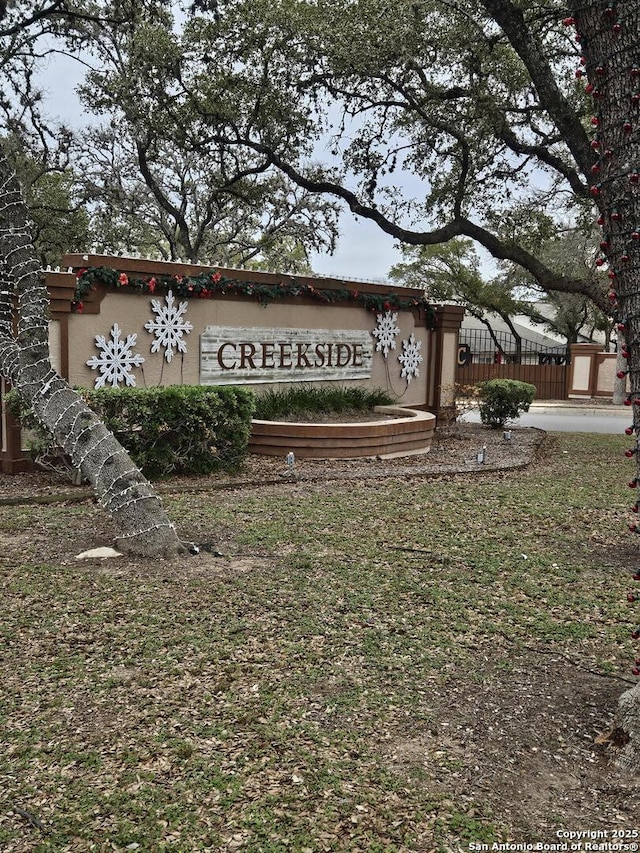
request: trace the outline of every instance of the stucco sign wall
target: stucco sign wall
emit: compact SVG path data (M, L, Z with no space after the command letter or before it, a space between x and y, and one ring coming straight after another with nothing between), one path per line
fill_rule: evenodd
M370 332L353 330L275 328L256 328L207 326L200 337L200 384L212 385L246 383L309 382L325 380L369 379L372 373L373 343Z

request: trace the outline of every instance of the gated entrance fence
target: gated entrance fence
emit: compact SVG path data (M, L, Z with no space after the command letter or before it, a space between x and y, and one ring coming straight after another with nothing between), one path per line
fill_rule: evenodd
M516 379L536 386L536 399L566 399L568 395L568 349L562 346L551 347L541 346L534 341L524 340L516 343L511 335L503 332L496 332L494 338L488 331L460 329L456 383L465 385L496 378Z

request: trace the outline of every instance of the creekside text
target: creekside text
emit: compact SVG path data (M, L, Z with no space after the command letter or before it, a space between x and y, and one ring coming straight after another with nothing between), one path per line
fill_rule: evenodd
M216 356L217 363L222 370L291 369L301 369L319 367L362 367L364 363L363 345L359 343L319 343L299 342L227 342L219 344Z

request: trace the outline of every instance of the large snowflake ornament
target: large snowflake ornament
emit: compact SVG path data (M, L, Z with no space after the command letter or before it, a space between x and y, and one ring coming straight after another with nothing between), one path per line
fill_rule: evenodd
M397 357L402 365L401 376L406 379L409 384L412 378L419 376L419 364L423 362L423 357L420 355L421 341L417 341L413 332L409 339L402 342L402 354Z
M95 388L101 388L108 384L115 389L123 380L127 386L135 387L136 383L135 378L131 372L133 368L140 366L145 360L143 356L132 351L136 344L137 334L129 334L124 341L120 339L120 328L115 322L110 332L111 340L107 340L102 334L95 337L96 345L101 352L99 356L95 355L85 363L94 370L99 369L100 373L95 380Z
M384 358L387 359L390 349L396 349L395 337L400 333L400 329L397 325L398 313L393 313L388 311L383 314L376 314L377 326L371 333L378 338L376 346L376 351L382 351Z
M144 328L156 335L151 347L151 352L155 353L164 347L164 354L167 362L171 362L175 349L184 354L188 348L182 334L189 334L193 328L192 323L183 319L188 305L187 301L180 302L177 308L174 304L175 299L171 290L165 296L166 306L157 299L152 299L152 310L158 316L154 319L148 321Z

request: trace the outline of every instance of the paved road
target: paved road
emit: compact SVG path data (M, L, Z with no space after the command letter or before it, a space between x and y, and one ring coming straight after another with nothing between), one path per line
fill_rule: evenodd
M547 405L540 403L531 407L530 411L520 417L514 426L532 426L548 431L588 432L595 433L614 433L623 434L626 427L630 425L632 420L632 415L628 407L592 406L584 405L574 406L551 403ZM461 417L464 421L479 423L480 419L478 412L471 412Z

